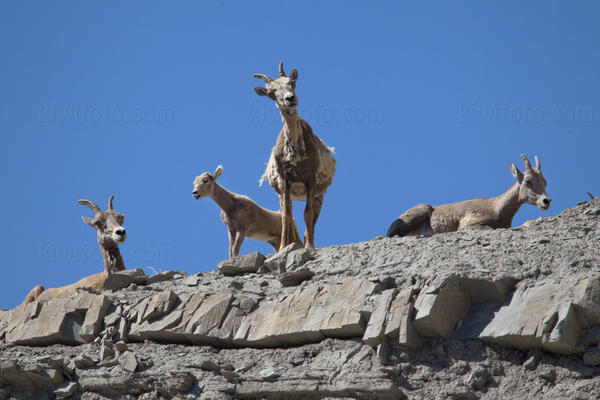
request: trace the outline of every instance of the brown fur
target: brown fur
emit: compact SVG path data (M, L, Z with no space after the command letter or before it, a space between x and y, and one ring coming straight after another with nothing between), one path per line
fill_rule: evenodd
M387 236L401 236L421 234L430 234L454 231L469 226L484 226L492 228L509 228L516 213L522 204L527 203L535 205L544 210L549 208L551 200L545 192L546 182L541 172L539 161L536 155L536 167L532 168L526 157L521 155L526 166L525 173L520 172L515 165L511 162L511 171L517 180L504 194L493 198L480 198L438 206L432 206L423 204L410 209L400 216L389 228Z
M292 70L289 77L285 75L281 62L279 76L276 80L260 74L254 76L266 81L266 88L256 87L255 92L262 96L267 96L275 101L281 114L284 125L278 136L264 175L279 196L283 215L280 250L295 240L292 227L292 200L306 201L304 216L306 226L305 239L305 247L314 249L314 230L322 207L324 194L332 182L335 171L335 160L330 149L313 132L310 126L306 121L299 117L296 110L298 102L294 91L298 74L296 69Z
M213 174L206 172L194 179L194 187L193 196L198 200L208 196L214 200L222 209L220 216L228 230L229 238L229 257L238 256L243 240L248 237L255 240L267 242L278 252L280 246L282 223L282 217L281 212L270 211L259 206L249 197L233 193L216 183L216 179L223 173L220 165ZM301 243L296 226L293 220L294 242Z
M94 218L82 217L85 222L92 227L97 230L97 237L104 263L104 271L84 278L75 283L61 287L45 289L41 284L32 289L26 297L23 304L26 304L36 300L40 301L68 297L77 294L77 288L86 287L90 287L97 290L103 289L105 280L112 273L126 269L118 247L118 243L123 243L126 239L126 234L122 224L124 220L124 216L113 209L112 203L114 196L110 197L107 211L103 211L94 203L88 200L79 200L80 204L90 207L94 212Z

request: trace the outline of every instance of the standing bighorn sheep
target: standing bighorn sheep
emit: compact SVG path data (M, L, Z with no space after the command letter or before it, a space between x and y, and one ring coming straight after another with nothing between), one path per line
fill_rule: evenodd
M94 218L82 217L85 222L97 231L97 238L104 263L104 271L84 278L77 282L63 287L45 289L41 284L37 286L29 292L24 301L24 304L37 300L48 300L66 297L77 294L77 288L84 287L89 287L99 290L103 289L106 278L111 274L115 272L125 270L125 266L118 247L118 244L124 243L127 237L125 228L122 226L125 216L114 210L112 202L115 196L111 196L108 202L108 209L104 212L94 202L87 200L79 200L80 204L90 207L94 213Z
M333 149L327 147L323 141L314 134L309 124L297 115L298 99L294 92L298 75L297 69L293 68L288 78L285 73L281 62L279 68L279 77L274 79L262 74L257 74L253 76L265 81L267 87L255 87L254 91L261 96L266 96L275 101L276 106L279 110L283 121L283 127L278 136L261 182L266 178L279 197L283 215L280 250L294 241L292 225L292 200L301 201L306 201L304 216L306 226L305 243L305 248L314 248L314 229L322 207L324 194L332 183L336 161L332 155Z
M545 192L546 181L542 174L539 159L535 157L536 165L533 169L526 156L521 154L526 170L522 173L512 162L510 166L512 175L518 180L504 194L490 199L486 198L481 198L433 207L427 204L418 205L406 211L390 226L386 236L426 235L454 231L467 226L485 226L493 228L511 228L512 219L522 204L527 203L538 206L541 210L548 210L551 200Z
M222 210L220 216L228 230L229 238L229 257L234 257L238 255L242 244L245 237L270 243L278 251L280 246L282 223L282 214L278 212L267 210L259 206L248 197L230 192L215 182L220 177L223 171L222 166L218 166L213 174L206 172L196 177L193 183L194 187L193 194L197 201L207 196L213 199ZM293 241L301 243L295 223L292 219L293 227Z

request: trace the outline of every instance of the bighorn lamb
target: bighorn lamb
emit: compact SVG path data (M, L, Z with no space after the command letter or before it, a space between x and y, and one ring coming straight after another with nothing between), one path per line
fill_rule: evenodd
M279 68L279 77L274 79L262 74L255 74L254 77L259 78L265 81L267 87L255 87L254 91L261 96L266 96L275 101L276 106L279 110L283 121L283 127L278 136L261 182L266 178L279 197L283 215L280 250L294 241L292 225L292 200L299 201L306 201L304 216L306 226L305 243L305 248L314 248L314 229L322 207L324 194L332 183L336 161L333 156L333 149L326 146L324 142L315 135L307 122L298 116L297 111L298 99L294 92L299 72L294 68L287 77L285 73L281 62Z
M539 159L535 157L536 167L532 168L530 163L526 156L521 154L526 169L523 173L512 162L510 166L512 175L518 180L504 194L490 199L486 198L479 198L435 207L427 204L418 205L406 211L390 226L386 236L426 235L454 231L467 226L486 226L492 228L511 228L512 219L522 204L527 203L538 206L541 210L548 210L551 200L545 192L546 181L542 174Z
M282 214L278 212L267 210L259 206L249 197L232 193L215 182L220 177L223 171L222 166L218 166L213 174L206 172L196 177L193 183L194 187L193 194L197 201L207 196L213 199L222 210L220 216L228 230L229 238L229 257L234 257L238 255L245 236L255 240L268 242L278 251L280 246L282 223ZM301 243L294 220L292 220L293 228L293 241Z
M84 287L89 287L99 290L103 289L106 278L111 274L115 272L125 270L125 266L118 247L118 244L124 243L127 237L125 228L122 226L125 216L113 209L113 202L114 196L111 196L108 202L108 210L102 211L98 205L88 200L79 200L80 204L90 207L94 213L94 218L82 217L85 222L97 231L97 238L104 263L104 271L84 278L75 283L62 287L45 289L41 284L37 286L29 292L24 301L24 304L37 300L48 300L67 297L77 294L77 288Z

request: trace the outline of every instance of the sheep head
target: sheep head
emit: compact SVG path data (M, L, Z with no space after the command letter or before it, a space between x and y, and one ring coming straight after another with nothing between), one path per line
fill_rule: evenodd
M547 210L550 206L551 198L547 195L545 190L547 183L542 174L539 158L535 155L536 166L532 167L526 156L523 153L521 156L524 162L526 168L524 172L521 172L514 163L510 164L512 175L516 178L519 185L519 200L526 203L534 205L543 210Z
M275 101L277 107L282 111L286 111L295 110L298 104L298 99L295 92L296 81L298 77L298 71L294 68L290 73L289 77L285 74L282 61L279 66L279 76L275 79L263 74L254 74L254 77L261 79L265 81L265 87L255 87L254 90L259 96L266 96Z
M216 169L214 173L206 172L196 177L193 182L193 195L197 201L207 196L212 196L216 180L220 177L223 171L223 167L219 165Z
M85 222L97 231L98 243L105 247L112 247L125 242L127 238L126 230L123 226L124 220L125 219L124 215L113 209L113 200L115 196L110 196L108 203L108 208L106 211L102 211L98 205L91 201L83 199L78 201L80 204L88 206L94 213L94 218L82 217Z

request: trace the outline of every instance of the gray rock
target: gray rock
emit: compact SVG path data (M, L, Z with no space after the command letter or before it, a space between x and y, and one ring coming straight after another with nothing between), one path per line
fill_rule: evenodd
M265 256L258 252L254 252L247 255L240 256L231 258L223 261L218 265L218 269L223 275L230 276L240 275L248 273L256 273L265 260Z
M171 291L163 291L158 294L152 297L146 306L143 314L141 318L141 321L152 320L169 313L173 308L175 304L178 299L177 295Z
M579 340L578 347L584 347L596 345L600 344L600 327L593 327L582 332Z
M382 341L385 335L386 322L389 311L390 305L396 293L394 289L389 289L380 294L373 312L363 335L362 341L374 348L378 346Z
M294 251L303 250L302 246L297 243L292 243L274 255L266 259L263 264L260 268L260 273L269 273L277 275L281 273L286 272L286 266L288 259L288 255L294 252Z
M300 248L302 249L297 249L289 252L286 258L285 271L288 272L293 271L300 268L308 261L312 259L312 255L310 249Z
M199 282L199 277L194 275L191 275L183 279L182 284L192 287L197 286Z
M583 356L583 361L584 365L589 366L595 366L593 367L600 365L600 350L597 345L592 347L588 347L584 353Z
M180 271L175 270L171 271L163 272L153 275L147 279L147 285L150 285L163 282L168 281L175 279L175 277L180 277L187 276L187 273Z
M139 365L137 358L134 352L130 351L125 351L119 358L119 365L120 363L122 369L129 372L133 373L134 372L138 369Z
M115 347L119 353L123 353L128 350L128 348L127 344L123 341L119 341L115 343Z
M78 390L79 386L77 382L66 382L57 389L54 392L55 395L57 399L64 399L69 398L75 394Z
M11 314L11 320L6 329L6 342L12 344L35 345L42 345L59 343L68 344L79 344L91 341L97 336L101 329L104 317L111 303L107 296L83 293L73 297L52 300L44 303L34 302L16 307Z
M491 376L489 372L486 368L481 367L477 367L470 373L468 377L465 381L465 384L475 390L481 390L486 387L489 381Z
M146 285L148 278L145 274L141 269L138 268L133 270L128 270L116 272L109 275L104 284L104 288L110 290L119 290L127 287L132 284L141 285Z
M586 295L598 279L596 275L570 285L565 282L561 284L544 284L531 287L524 285L518 285L516 291L513 295L510 304L503 306L479 336L484 340L523 349L539 347L558 353L570 354L579 352L577 345L582 328L582 323L578 318L575 306L587 302Z
M267 381L272 382L276 380L282 375L276 371L271 367L266 367L268 368L263 369L259 372L259 376L264 380Z
M537 367L538 361L536 357L534 356L532 356L526 360L523 364L523 367L528 370L533 370Z
M315 275L308 267L304 267L298 269L290 270L279 275L278 279L284 287L296 286L301 284L303 282L311 279Z
M226 398L363 398L367 399L528 398L584 399L597 397L600 380L597 368L600 319L600 256L598 252L600 201L594 201L525 229L467 230L424 238L388 238L309 251L312 259L290 273L309 267L316 275L298 287L283 286L280 281L282 270L276 269L277 276L247 274L234 281L213 270L197 277L198 286L188 286L182 272L154 285L99 294L84 290L74 297L30 304L0 313L0 398L49 399L66 380L80 384L73 397L85 399ZM113 345L119 356L109 356L110 339L128 341ZM305 251L285 255L285 263ZM98 364L95 358L103 355L104 361Z
M458 321L464 318L467 314L470 304L470 298L464 291L460 285L460 279L453 275L446 277L433 279L421 291L415 302L415 307L417 312L414 321L414 326L420 335L430 337L442 337L446 339L450 338Z
M85 354L81 354L75 358L74 361L75 366L80 369L84 369L89 368L95 366L98 362L98 361Z
M101 341L100 356L100 361L103 362L114 357L115 354L113 341L109 339L105 339Z
M554 368L545 368L545 369L539 372L538 376L542 379L548 382L553 383L556 381L556 372Z

